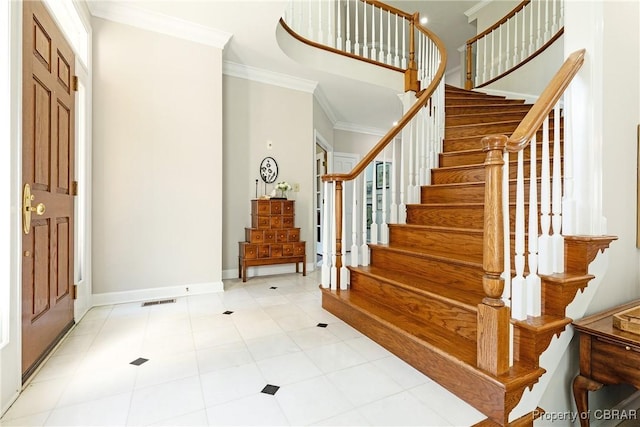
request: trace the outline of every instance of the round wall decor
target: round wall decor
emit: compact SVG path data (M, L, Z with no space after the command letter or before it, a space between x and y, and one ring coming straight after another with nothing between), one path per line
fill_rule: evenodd
M277 163L273 157L265 157L260 164L260 175L262 179L265 183L272 183L276 181L278 174L278 167Z

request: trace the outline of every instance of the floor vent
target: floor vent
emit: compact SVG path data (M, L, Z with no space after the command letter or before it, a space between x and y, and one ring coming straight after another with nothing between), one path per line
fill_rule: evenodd
M176 299L165 299L163 300L148 301L143 303L142 302L142 307L164 304L175 303L176 301Z

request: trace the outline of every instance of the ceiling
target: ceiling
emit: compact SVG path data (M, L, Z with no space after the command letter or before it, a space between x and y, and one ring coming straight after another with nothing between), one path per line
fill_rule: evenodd
M330 109L332 118L338 126L384 131L402 114L398 94L393 90L313 69L297 62L285 55L276 40L276 28L289 0L173 0L157 1L149 0L117 1L89 0L89 6L92 12L97 4L102 8L118 4L172 17L233 34L223 53L225 60L246 66L307 80L317 82L325 101L324 105ZM479 1L457 0L389 0L387 4L409 12L417 12L429 18L427 26L442 39L448 50L448 70L460 66L460 57L457 49L475 34L475 23L470 25L464 12L476 5Z

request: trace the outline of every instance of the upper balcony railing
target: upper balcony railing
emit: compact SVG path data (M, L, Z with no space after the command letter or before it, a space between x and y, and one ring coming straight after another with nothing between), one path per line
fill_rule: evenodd
M466 48L466 77L465 88L469 89L481 87L493 82L520 67L532 59L554 42L564 32L564 0L525 0L505 16L489 28L467 41Z

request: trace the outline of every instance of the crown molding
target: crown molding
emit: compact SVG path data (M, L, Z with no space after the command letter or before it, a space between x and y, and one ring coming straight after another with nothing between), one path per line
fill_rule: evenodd
M339 130L357 133L366 134L382 137L390 130L358 125L353 123L341 122L337 122L334 126L334 130Z
M333 127L338 121L336 115L328 100L325 95L320 86L318 86L314 92L314 96L320 106L330 121Z
M92 16L128 25L142 29L167 35L218 48L223 50L233 34L227 32L173 17L127 4L112 2L87 2Z
M487 6L492 0L480 0L479 2L464 12L464 13L467 17L469 23L476 19L475 14L483 8Z
M304 79L281 73L229 61L223 61L223 74L230 76L259 82L305 92L314 93L319 82Z

